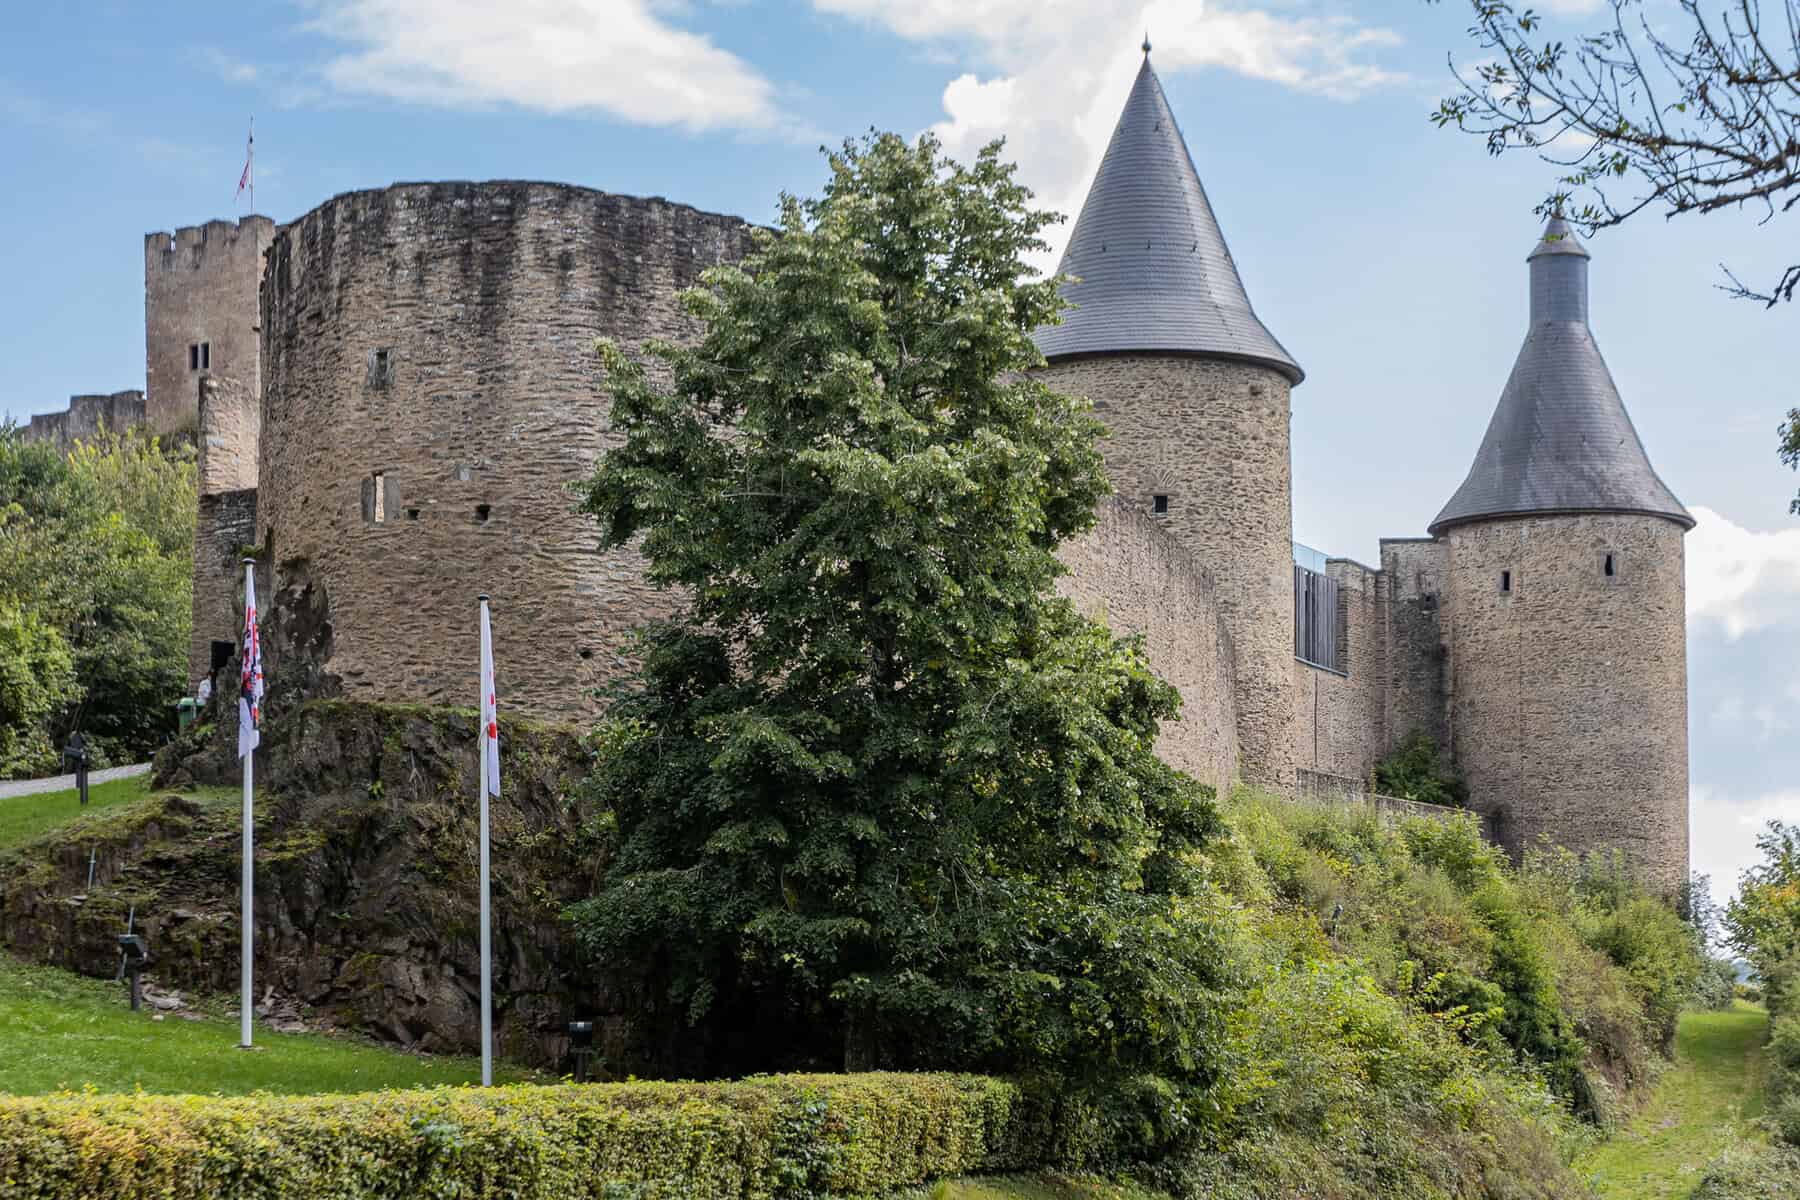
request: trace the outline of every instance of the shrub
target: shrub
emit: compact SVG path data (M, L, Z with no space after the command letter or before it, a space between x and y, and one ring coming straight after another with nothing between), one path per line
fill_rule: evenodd
M1746 1145L1735 1147L1708 1165L1689 1200L1800 1200L1800 1151L1783 1146Z
M1460 776L1444 765L1443 757L1435 740L1421 730L1415 728L1375 768L1376 789L1383 794L1424 803L1461 807L1467 804L1467 788Z
M1735 964L1727 959L1709 958L1696 979L1691 1000L1695 1007L1716 1011L1730 1008L1738 995Z
M19 1200L154 1195L165 1199L340 1197L590 1197L776 1200L879 1193L949 1174L1016 1167L1033 1160L1047 1140L1013 1085L977 1076L874 1075L768 1077L730 1084L653 1084L429 1090L304 1097L219 1097L74 1094L0 1100L0 1179Z

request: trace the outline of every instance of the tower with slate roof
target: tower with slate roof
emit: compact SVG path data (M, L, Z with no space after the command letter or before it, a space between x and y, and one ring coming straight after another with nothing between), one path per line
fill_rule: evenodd
M1242 777L1284 789L1294 783L1294 651L1289 390L1304 377L1294 359L1256 316L1149 57L1147 40L1144 60L1074 228L1059 271L1076 278L1064 293L1074 306L1059 325L1040 329L1035 338L1049 365L1041 377L1057 391L1089 397L1112 433L1103 448L1109 473L1120 495L1138 505L1205 564L1214 577L1222 617L1236 651L1236 705Z
M1472 804L1488 814L1502 841L1517 853L1545 838L1579 852L1618 851L1638 872L1672 890L1686 878L1688 860L1684 536L1694 520L1653 470L1587 323L1589 255L1560 218L1554 218L1530 254L1530 327L1467 478L1429 528L1447 550L1444 635L1449 653L1448 728L1453 756L1468 783Z

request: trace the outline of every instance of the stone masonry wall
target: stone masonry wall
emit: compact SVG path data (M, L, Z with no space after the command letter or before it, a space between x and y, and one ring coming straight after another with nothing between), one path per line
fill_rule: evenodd
M1381 540L1382 569L1389 590L1388 619L1389 673L1386 720L1391 745L1417 729L1426 733L1448 755L1447 651L1440 615L1448 593L1448 542L1429 539L1385 539Z
M198 501L194 549L192 620L189 668L189 691L210 670L212 641L238 642L242 634L243 552L256 540L257 490L251 489L200 494ZM266 595L267 570L258 569L258 602Z
M1451 738L1456 760L1470 787L1471 805L1491 817L1501 842L1517 854L1542 836L1578 852L1619 850L1651 882L1673 892L1686 878L1688 861L1684 558L1681 526L1667 519L1629 514L1579 514L1478 522L1450 528L1448 625L1452 674ZM1603 573L1606 554L1614 555L1615 575ZM1502 590L1502 572L1510 572L1510 590Z
M90 438L97 434L102 425L112 432L122 432L145 423L145 397L143 392L129 390L108 394L92 394L72 396L66 409L58 412L33 415L21 432L25 440L52 442L64 448L76 440Z
M1295 761L1301 770L1366 780L1388 745L1385 711L1388 673L1386 579L1378 572L1347 559L1330 559L1325 572L1339 583L1339 659L1335 669L1326 669L1295 658L1292 664L1295 712L1294 737Z
M1243 777L1286 791L1294 778L1293 604L1288 380L1272 369L1254 364L1145 353L1062 360L1040 372L1045 383L1059 391L1089 397L1113 434L1103 447L1109 473L1120 496L1150 512L1156 495L1167 496L1167 512L1151 517L1194 555L1214 579L1217 601L1235 652L1236 708Z
M671 203L540 182L408 184L339 196L281 230L271 248L263 304L263 415L258 535L277 567L267 643L272 693L291 679L302 694L471 706L476 700L476 593L492 596L497 681L503 711L569 720L594 710L588 692L624 668L627 630L669 607L632 553L597 554L594 523L574 512L569 483L587 477L610 436L594 341L605 335L630 348L649 338L681 339L698 334L676 297L708 267L743 256L751 241L745 222Z
M196 421L197 379L207 374L238 380L255 396L259 377L258 293L264 252L275 234L274 222L263 216L247 216L237 223L217 219L198 226L145 235L146 410L149 423L160 434L193 427ZM209 366L197 369L190 363L190 347L201 342L209 346Z
M255 384L216 374L199 380L198 423L198 492L203 495L256 488L261 416Z
M1085 615L1105 622L1114 632L1144 634L1146 652L1157 673L1181 691L1181 720L1164 725L1156 748L1163 759L1227 795L1235 776L1238 758L1232 645L1222 623L1212 583L1188 551L1131 504L1116 498L1099 506L1096 529L1059 547L1058 556L1070 571L1058 581L1058 592L1070 598Z

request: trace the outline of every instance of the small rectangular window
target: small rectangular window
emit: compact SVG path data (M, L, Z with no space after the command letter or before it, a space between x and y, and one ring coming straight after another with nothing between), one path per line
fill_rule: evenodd
M200 369L210 369L210 342L202 342L199 347Z
M372 476L372 518L375 523L385 523L385 472L374 472Z
M1512 573L1508 570L1502 570L1500 578L1500 591L1503 593L1510 593L1512 589Z
M1166 514L1169 510L1169 496L1164 494L1153 495L1153 512L1159 514Z
M199 354L200 350L198 343L189 345L189 358L190 370L198 370L200 363Z
M1616 576L1615 559L1613 553L1607 553L1604 557L1603 571L1606 578L1611 578Z
M371 351L368 362L368 385L374 389L387 389L392 381L392 351L386 347Z

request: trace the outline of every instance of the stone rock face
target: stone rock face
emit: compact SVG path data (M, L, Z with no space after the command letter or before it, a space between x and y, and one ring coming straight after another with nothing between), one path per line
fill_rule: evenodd
M699 332L678 298L708 268L743 257L752 241L746 222L655 199L638 199L553 183L418 183L339 196L279 231L269 252L263 299L263 392L257 540L269 551L275 574L269 614L271 687L386 702L473 704L477 593L491 595L498 682L513 712L566 721L594 712L593 690L626 667L629 631L672 607L633 552L598 554L595 523L576 512L569 485L590 475L599 454L615 441L594 344L605 336L631 351L648 338L683 340ZM314 632L297 638L278 627L299 620ZM301 592L311 608L302 618L289 605Z
M290 713L267 729L257 768L269 791L258 802L256 919L258 989L299 1000L331 1024L359 1029L423 1051L478 1051L477 860L473 713L319 702ZM238 988L238 804L230 789L198 800L174 794L78 843L44 842L0 858L0 942L30 958L105 977L112 976L128 907L151 944L152 972L164 988L230 994ZM566 1023L578 1017L596 1017L599 1061L614 1073L649 1069L636 1015L656 1003L626 976L591 971L560 911L588 892L605 860L581 833L587 816L575 787L588 762L574 733L508 721L503 722L503 795L492 807L496 1030L502 1054L551 1067L564 1055ZM190 736L160 762L162 782L236 782L235 732L220 725ZM90 844L97 847L96 887L80 902Z

